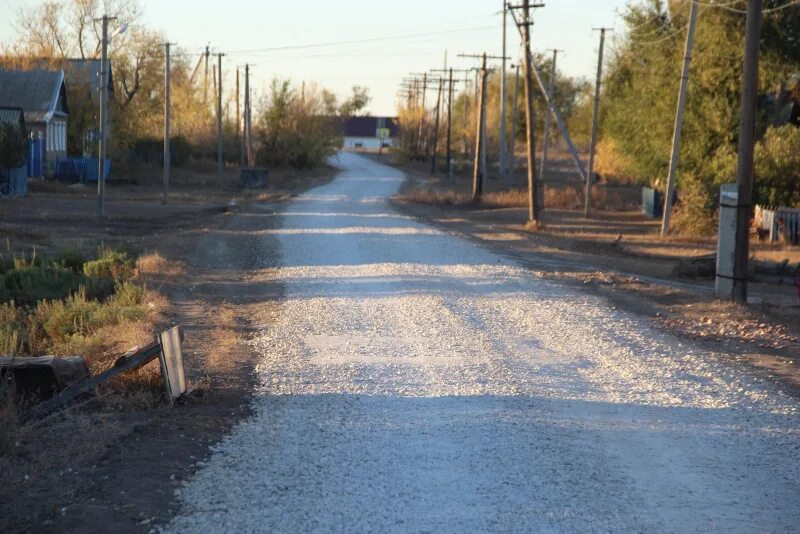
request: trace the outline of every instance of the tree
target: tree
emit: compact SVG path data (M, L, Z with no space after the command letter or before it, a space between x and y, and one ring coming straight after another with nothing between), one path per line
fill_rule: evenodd
M0 126L0 169L5 171L20 167L25 163L26 141L20 132L18 128L11 124L3 123Z
M663 186L668 166L677 91L683 53L683 40L688 19L689 1L643 0L629 6L624 18L629 30L626 36L617 38L603 83L603 137L612 141L621 156L631 163L631 170L640 182ZM734 180L727 163L737 144L745 17L741 13L701 4L697 25L687 101L677 187L690 184L693 189L705 188L705 193L692 196L696 198L716 198L719 185ZM768 92L797 75L800 58L800 6L766 13L761 36L760 87ZM771 179L757 171L756 187L770 187ZM764 136L769 127L763 112L759 125L759 136ZM782 0L766 0L765 9L783 4ZM772 172L763 166L760 172ZM767 197L775 196L763 189Z

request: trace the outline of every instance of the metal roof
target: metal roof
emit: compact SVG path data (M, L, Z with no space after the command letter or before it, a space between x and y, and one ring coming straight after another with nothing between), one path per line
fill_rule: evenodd
M390 137L395 137L398 133L398 128L395 119L391 117L358 116L347 118L344 128L346 137L376 137L378 128L388 128L390 132Z
M58 101L64 86L64 71L34 70L24 71L0 69L0 106L20 108L25 112L26 120L47 121L57 110Z

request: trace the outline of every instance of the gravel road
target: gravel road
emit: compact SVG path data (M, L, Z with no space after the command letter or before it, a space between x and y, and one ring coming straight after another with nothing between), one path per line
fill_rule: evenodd
M182 510L164 530L177 532L420 531L794 531L800 523L800 403L744 365L707 352L653 329L645 320L618 309L606 300L537 276L509 260L394 211L387 199L403 184L401 173L354 154L341 154L338 164L343 170L337 179L292 201L280 215L281 224L260 234L277 236L281 252L278 268L266 260L254 277L286 286L286 297L273 324L252 339L262 355L252 417L236 426L181 492Z

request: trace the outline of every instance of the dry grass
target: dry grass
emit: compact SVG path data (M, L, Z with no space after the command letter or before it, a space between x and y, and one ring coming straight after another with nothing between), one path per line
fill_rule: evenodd
M237 331L239 320L235 307L227 303L219 305L212 337L214 344L214 349L208 356L208 360L210 367L220 369L224 371L236 363L228 359L229 354L238 346L241 341L241 337Z
M137 274L142 275L174 277L186 275L186 266L183 262L167 260L159 252L153 252L140 255L135 262Z

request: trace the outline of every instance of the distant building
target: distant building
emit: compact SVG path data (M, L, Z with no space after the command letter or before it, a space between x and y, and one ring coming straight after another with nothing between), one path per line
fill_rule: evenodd
M38 70L25 71L0 69L0 107L15 108L22 109L27 130L39 149L31 152L37 154L43 164L42 171L53 172L57 158L67 156L67 122L69 113L67 103L64 71Z
M376 150L380 148L382 142L384 147L392 147L398 135L399 129L395 118L391 117L380 117L365 116L361 117L351 117L345 122L344 143L344 149L355 149ZM380 135L386 135L382 140Z

